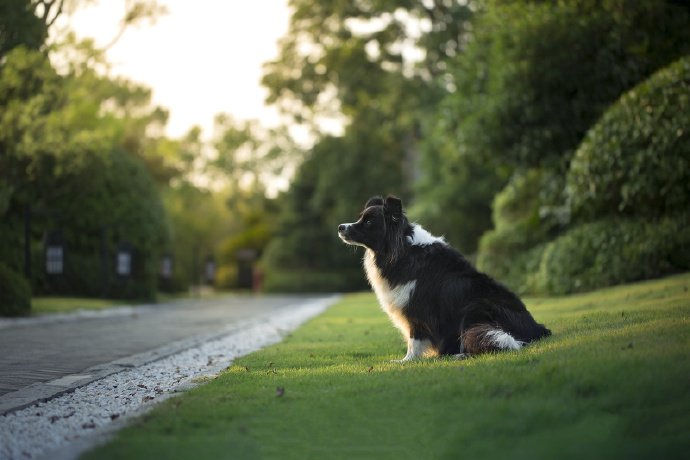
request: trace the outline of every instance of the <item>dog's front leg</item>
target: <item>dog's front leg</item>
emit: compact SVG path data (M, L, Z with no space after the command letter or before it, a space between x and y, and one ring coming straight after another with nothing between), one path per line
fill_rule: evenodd
M405 356L402 360L393 360L393 362L402 363L416 359L420 358L428 351L431 346L431 341L427 339L423 339L409 338L408 343L407 352Z

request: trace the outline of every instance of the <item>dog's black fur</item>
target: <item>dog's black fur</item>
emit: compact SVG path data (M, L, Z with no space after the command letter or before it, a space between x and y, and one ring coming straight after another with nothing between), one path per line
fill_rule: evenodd
M487 275L478 271L457 251L440 238L432 236L418 225L410 223L404 213L400 199L390 196L385 199L373 196L366 204L356 223L339 225L339 236L347 243L365 247L364 265L370 282L382 306L408 341L408 351L403 361L418 358L430 352L439 354L464 356L505 349L519 349L525 344L550 335L550 330L535 321L517 295Z

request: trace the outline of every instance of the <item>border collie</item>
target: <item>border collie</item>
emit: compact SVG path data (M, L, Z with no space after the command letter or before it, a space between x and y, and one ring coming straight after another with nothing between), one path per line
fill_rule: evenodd
M517 295L490 277L478 271L456 250L441 237L434 236L417 224L409 222L403 211L401 200L393 196L384 198L376 196L368 201L357 222L341 224L338 228L339 237L346 243L365 247L365 253L363 262L367 277L382 308L407 340L407 353L400 363L433 354L454 355L460 358L482 353L503 350L517 350L527 343L552 334L547 328L536 322Z

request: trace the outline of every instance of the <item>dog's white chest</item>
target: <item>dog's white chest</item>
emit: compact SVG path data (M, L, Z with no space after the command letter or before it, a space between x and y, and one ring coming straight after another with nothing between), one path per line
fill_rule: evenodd
M381 273L376 265L373 251L367 249L364 259L364 266L367 277L376 295L381 307L388 315L396 327L398 327L405 336L409 338L409 325L402 311L408 304L416 286L416 280L411 281L402 285L398 285L392 288L386 279L382 277Z

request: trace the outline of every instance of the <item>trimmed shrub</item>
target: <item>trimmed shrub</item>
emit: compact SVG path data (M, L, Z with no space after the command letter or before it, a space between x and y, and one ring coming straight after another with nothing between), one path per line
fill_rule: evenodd
M169 238L165 212L154 183L141 161L123 150L114 150L109 152L86 152L81 155L80 162L72 167L69 174L64 174L55 179L52 197L52 207L60 211L60 222L66 246L65 274L61 277L44 277L45 282L36 287L43 293L70 295L104 296L111 298L119 298L149 300L155 299L159 264L159 255ZM116 254L120 243L127 243L132 249L132 277L122 277L116 274ZM101 249L105 249L105 260L101 260Z
M0 316L21 316L30 314L31 304L31 291L28 282L19 274L10 269L5 265L0 263Z
M492 230L481 239L483 247L477 262L478 269L489 274L518 293L533 292L535 287L534 274L538 272L545 244L539 244L528 249L518 250L515 241L511 237L511 232L500 233Z
M477 265L479 269L488 273L520 292L531 290L531 274L537 271L545 242L553 238L562 227L564 219L560 207L555 204L561 199L562 179L557 175L543 170L531 169L514 175L506 187L495 197L493 205L493 218L496 228L484 234L480 241Z
M595 220L604 216L619 215L656 217L673 213L686 207L690 200L690 55L661 70L626 94L605 113L601 119L589 132L573 158L567 178L569 196L574 215L581 220Z
M656 277L671 273L690 269L690 233L686 231L690 220L690 215L687 211L658 220L610 218L581 225L568 232L546 246L533 284L537 291L552 294L568 294L628 282Z
M470 126L463 125L471 151L496 155L518 167L547 167L564 171L570 158L588 130L608 107L625 92L660 68L667 65L690 51L690 9L666 0L604 0L597 2L581 0L540 1L530 0L487 1L485 12L476 24L476 43L487 51L471 58L487 61L486 69L458 76L460 91L454 96L459 102L458 118L475 117ZM468 88L464 80L477 80L475 86ZM483 41L483 34L488 35L489 49ZM465 53L458 53L458 61L466 58ZM472 40L467 47L474 48Z

